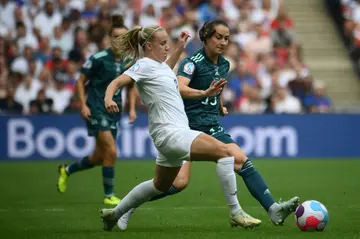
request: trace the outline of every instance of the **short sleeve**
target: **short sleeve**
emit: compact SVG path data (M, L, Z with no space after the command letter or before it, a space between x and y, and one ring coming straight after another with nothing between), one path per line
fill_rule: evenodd
M88 79L92 79L99 71L100 67L100 61L92 56L84 63L84 64L81 69L81 73L85 75Z
M146 62L142 60L139 60L127 70L123 73L123 74L127 75L133 79L134 81L139 82L149 78L150 69L150 65Z
M225 78L229 76L228 75L230 70L230 63L225 57L224 59L226 63L226 73Z
M191 80L194 74L195 70L195 66L194 62L192 62L189 58L185 58L180 64L180 65L178 69L177 76L182 76L187 78Z

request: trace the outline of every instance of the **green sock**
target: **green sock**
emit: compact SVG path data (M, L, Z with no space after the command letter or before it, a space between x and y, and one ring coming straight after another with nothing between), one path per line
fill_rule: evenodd
M238 174L242 177L244 181L246 186L251 194L263 207L266 211L268 211L271 205L275 202L263 178L259 172L254 168L252 162L248 159L244 164L242 168L237 171Z
M113 192L114 184L114 167L103 166L102 169L103 182L104 192L106 197L110 197L110 196L114 195L114 190Z
M67 166L66 171L68 175L70 175L76 172L78 172L84 170L89 169L94 167L95 166L90 163L88 156L87 156L82 159L82 160L74 162L71 164Z

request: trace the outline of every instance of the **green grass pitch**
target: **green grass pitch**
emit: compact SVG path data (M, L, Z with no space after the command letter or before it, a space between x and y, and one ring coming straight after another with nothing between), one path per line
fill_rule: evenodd
M134 215L126 232L119 232L117 228L112 232L103 232L98 210L102 208L102 184L100 168L92 169L70 177L67 193L60 195L56 190L57 166L61 161L9 162L0 162L0 232L1 238L40 238L89 239L110 238L124 239L144 238L169 239L186 238L190 239L233 238L343 238L360 238L360 160L264 160L253 160L257 170L261 171L267 182L273 195L277 198L287 199L295 195L300 196L301 200L315 199L323 202L329 212L329 224L324 232L309 233L302 232L296 227L293 214L288 218L282 227L273 226L264 211L246 189L240 177L238 177L238 196L243 208L249 213L263 221L262 225L254 230L245 230L241 228L231 228L228 223L228 212L215 172L215 163L193 163L190 185L183 193L161 200L143 205ZM118 161L116 168L116 191L119 196L124 196L134 185L153 177L154 160L146 161Z

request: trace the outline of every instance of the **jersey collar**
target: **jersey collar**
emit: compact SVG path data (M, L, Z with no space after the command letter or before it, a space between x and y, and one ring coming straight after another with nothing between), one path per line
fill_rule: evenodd
M213 65L218 65L216 66L220 65L221 61L221 56L218 57L218 61L217 64L213 63L208 57L206 53L205 48L201 48L203 49L201 51L203 55L206 60L207 61Z

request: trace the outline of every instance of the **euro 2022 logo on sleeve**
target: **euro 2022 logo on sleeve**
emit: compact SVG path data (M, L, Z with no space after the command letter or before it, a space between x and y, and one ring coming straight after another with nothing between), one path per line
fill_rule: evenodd
M184 72L190 75L192 75L195 69L195 66L193 62L189 62L185 64L183 68Z
M137 72L140 68L140 64L138 62L136 63L132 66L128 69L133 72Z

